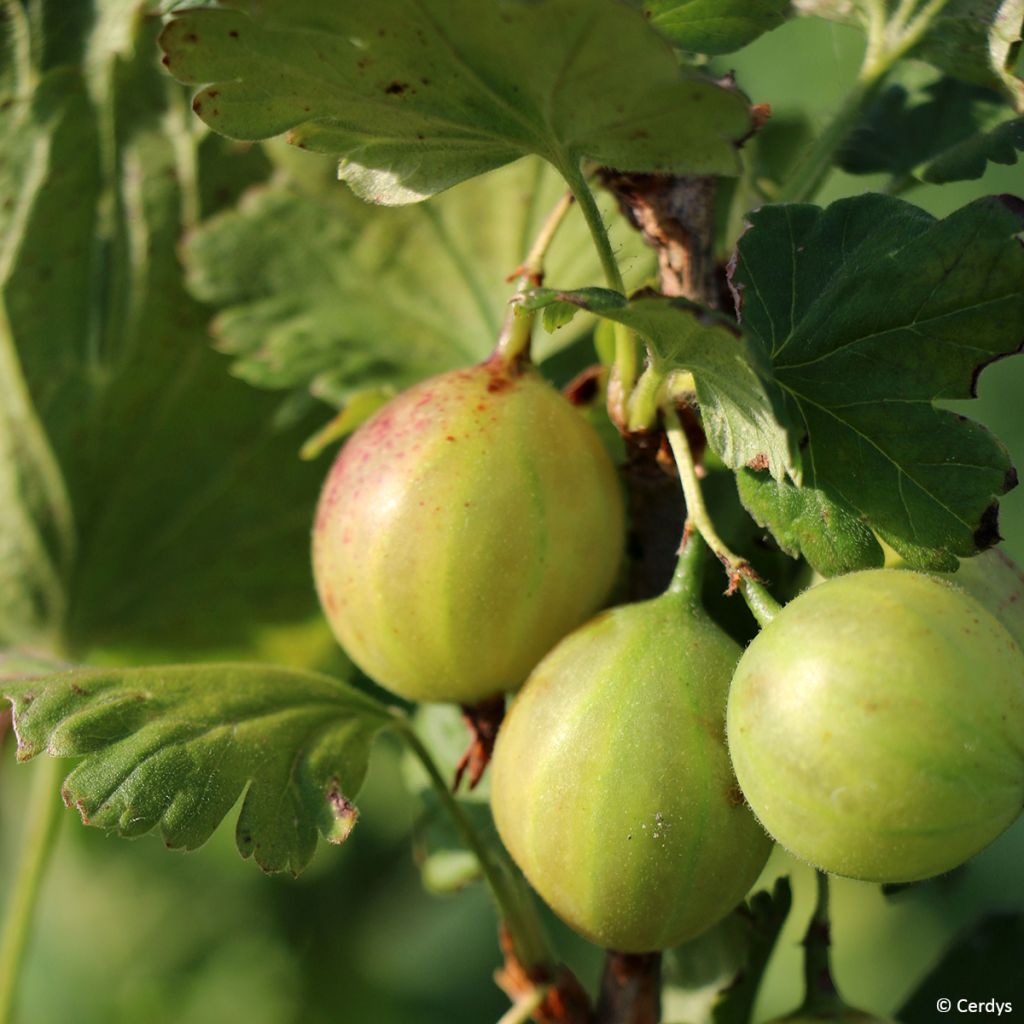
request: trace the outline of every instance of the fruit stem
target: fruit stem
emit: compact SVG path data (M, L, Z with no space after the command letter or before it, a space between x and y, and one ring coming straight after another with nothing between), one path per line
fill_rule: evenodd
M555 205L545 220L524 261L510 276L509 280L517 279L517 294L527 287L539 287L543 280L543 265L549 248L575 199L572 191L567 191ZM528 358L535 314L524 309L516 302L511 307L506 317L496 348L496 354L508 365Z
M438 798L462 839L477 859L508 932L512 939L518 959L527 970L546 969L553 972L548 942L531 896L522 881L517 869L508 860L503 847L489 846L481 837L448 786L433 758L408 720L396 715L397 730L426 772Z
M831 931L829 915L829 879L825 873L816 870L816 898L815 907L803 941L804 950L805 999L801 1011L812 1013L833 1011L843 1006L832 977L830 952L831 942Z
M686 504L688 521L700 534L716 557L721 561L729 576L727 596L739 589L751 612L762 627L768 624L781 608L764 585L749 562L732 552L717 532L706 508L690 444L674 406L668 403L663 406L667 436L675 459Z
M29 795L27 824L18 865L9 892L9 899L0 936L0 1024L8 1024L11 1018L17 986L39 895L61 819L62 804L58 794L63 761L45 756L36 765Z
M668 593L678 595L687 602L692 602L698 598L704 574L706 544L691 520L687 519L684 528L673 578L668 588Z
M612 248L608 233L592 191L577 162L571 159L566 159L557 165L582 212L602 265L608 287L624 295L625 285ZM615 354L613 368L613 385L609 390L610 395L617 395L622 403L632 393L637 373L636 342L632 331L621 324L614 324ZM625 421L625 409L616 409L616 419Z

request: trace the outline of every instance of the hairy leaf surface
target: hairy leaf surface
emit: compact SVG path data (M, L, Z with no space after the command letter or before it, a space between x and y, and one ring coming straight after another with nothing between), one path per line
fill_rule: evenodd
M740 482L748 509L790 550L800 549L816 567L828 573L879 563L880 553L865 531L874 531L917 568L945 569L997 541L997 500L1017 479L1005 448L985 428L936 405L938 401L973 397L977 376L989 362L1019 351L1024 343L1024 251L1018 238L1020 218L999 199L979 200L940 222L912 205L880 194L839 201L825 210L811 206L768 206L751 216L752 227L740 242L731 275L745 327L760 339L802 438L804 487L798 491L764 476ZM815 521L822 539L809 543L805 529L813 536Z
M234 138L263 139L289 131L293 143L341 157L340 175L366 200L389 205L414 202L527 154L540 154L561 169L575 169L583 158L631 171L734 174L738 167L735 145L751 128L747 102L738 92L682 72L670 48L641 14L623 4L573 0L511 0L486 4L475 0L360 0L332 5L313 0L231 0L218 6L187 10L169 22L161 38L169 70L182 82L206 86L195 95L194 109L211 127Z
M119 669L82 669L15 682L0 680L0 694L12 702L19 760L26 761L40 753L82 759L66 778L62 792L66 805L78 808L84 822L133 838L158 828L168 847L194 849L203 844L244 793L235 836L239 850L266 871L299 873L312 858L318 833L332 843L345 841L359 813L351 802L365 779L372 738L391 719L385 709L367 696L331 677L261 665L227 664Z

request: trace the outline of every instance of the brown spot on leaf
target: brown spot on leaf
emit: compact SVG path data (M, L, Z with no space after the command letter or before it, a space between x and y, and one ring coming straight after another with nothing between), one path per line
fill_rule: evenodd
M199 38L195 32L190 32L184 35L184 41L195 44L199 42Z
M763 453L759 453L746 464L750 470L758 472L769 469L769 460L767 455Z
M1016 488L1019 482L1018 475L1016 468L1011 466L1005 475L1003 487L1003 493L1005 494Z
M78 696L87 696L87 691L76 683L71 683L70 688L73 693Z
M998 502L992 502L982 514L979 526L974 533L974 542L979 551L988 549L996 544L1002 539L999 533L999 507Z
M229 37L235 39L239 39L239 32L235 30L231 30L227 33Z
M80 815L83 824L90 825L91 823L85 801L84 799L78 799L74 804Z
M409 89L409 84L407 83L400 82L396 80L387 85L384 90L387 95L400 95Z
M193 101L192 106L193 111L198 115L201 115L202 109L202 103L201 98L197 96Z

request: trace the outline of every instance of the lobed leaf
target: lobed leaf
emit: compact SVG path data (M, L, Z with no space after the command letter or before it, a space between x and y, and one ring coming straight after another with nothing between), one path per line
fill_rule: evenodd
M866 531L875 532L916 568L954 570L958 561L997 542L998 497L1014 486L1017 478L1004 446L983 427L936 405L939 401L973 397L978 375L990 362L1022 350L1024 251L1018 239L1020 220L1000 199L982 199L939 221L908 203L881 195L865 195L821 209L811 206L768 206L752 215L752 227L740 241L730 274L745 327L761 340L793 421L801 425L805 485L798 493L764 475L740 477L747 509L791 551L798 547L816 567L827 574L880 563L881 553Z
M266 871L300 873L314 854L317 832L331 843L344 842L359 815L352 801L363 784L373 738L391 719L385 708L355 689L330 677L267 665L224 664L117 669L81 669L17 681L0 680L0 695L12 701L19 760L24 761L44 752L52 756L83 758L66 778L62 792L66 804L77 808L84 822L133 838L158 828L167 846L192 850L202 845L244 793L235 834L239 851Z
M183 252L193 294L221 309L212 326L222 349L235 357L234 372L257 387L303 388L338 407L366 389L404 387L427 376L486 358L496 341L512 288L505 280L518 265L551 208L564 193L564 182L536 157L462 185L430 202L403 209L372 210L343 192L324 193L320 179L308 177L322 166L313 155L298 153L301 187L274 186L251 192L240 206L208 221L189 237ZM573 209L545 260L549 274L581 285L602 272L581 214ZM639 281L652 262L638 235L621 222L612 231L628 281ZM581 323L557 334L535 331L534 354L539 362L578 339L589 324Z
M919 83L916 75L904 74L903 81L889 86L876 97L859 124L844 141L837 158L838 165L848 172L860 174L885 172L897 178L908 176L927 176L926 168L931 161L942 160L944 154L975 138L1006 118L1006 107L1001 97L990 89L967 84L947 76Z
M748 103L738 92L681 71L671 50L641 14L624 4L575 0L358 0L329 6L315 0L229 0L221 5L188 10L169 21L161 37L167 68L183 83L205 85L195 96L193 108L213 129L235 138L264 139L288 131L294 144L341 157L340 175L363 198L386 206L414 202L528 154L540 154L562 170L575 169L583 158L630 171L729 174L737 172L736 143L751 130Z
M712 447L729 467L739 468L751 462L765 465L775 479L800 478L799 456L790 444L782 413L782 400L761 353L731 321L683 299L640 294L629 299L612 290L589 288L570 292L540 289L529 292L525 303L529 309L554 305L561 316L567 303L629 327L649 341L650 351L664 373L677 368L693 372L704 427Z
M763 34L781 25L790 13L790 0L646 0L643 9L653 25L681 49L700 53L715 54L730 53L747 45Z
M924 170L922 177L929 183L940 184L956 181L978 179L985 173L988 163L1012 165L1017 163L1019 153L1024 151L1024 116L1001 122L986 132L982 132L964 140L936 157Z

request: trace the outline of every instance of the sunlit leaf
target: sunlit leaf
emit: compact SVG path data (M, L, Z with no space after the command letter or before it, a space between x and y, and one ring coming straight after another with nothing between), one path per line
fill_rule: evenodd
M916 568L946 569L998 540L998 497L1017 483L1005 447L982 426L937 406L937 401L972 397L978 376L985 365L1022 349L1024 251L1017 238L1021 225L1018 216L999 199L980 200L940 221L908 203L880 195L865 195L821 209L811 206L769 206L751 215L752 227L740 242L732 275L745 327L760 339L802 435L804 486L798 491L764 477L743 484L743 496L751 513L789 549L798 548L823 572L880 563L880 551L865 531L874 531Z
M737 169L736 142L750 131L748 102L737 92L681 71L670 48L640 13L623 4L574 0L506 0L500 4L473 0L362 0L326 6L318 0L231 0L218 6L186 11L169 22L160 40L169 70L181 81L205 86L195 96L194 109L213 128L234 138L263 139L289 131L293 143L342 157L340 174L363 198L388 205L413 202L527 154L537 154L573 174L583 158L629 171L733 174Z
M236 833L239 851L266 871L300 872L312 858L318 833L331 842L344 842L359 816L352 801L364 782L373 736L391 720L385 708L353 688L330 677L268 666L225 664L109 670L83 669L16 682L0 681L0 694L12 702L20 761L45 752L55 757L82 757L63 784L64 803L77 808L84 822L134 838L157 828L168 847L194 849L202 845L243 794Z

